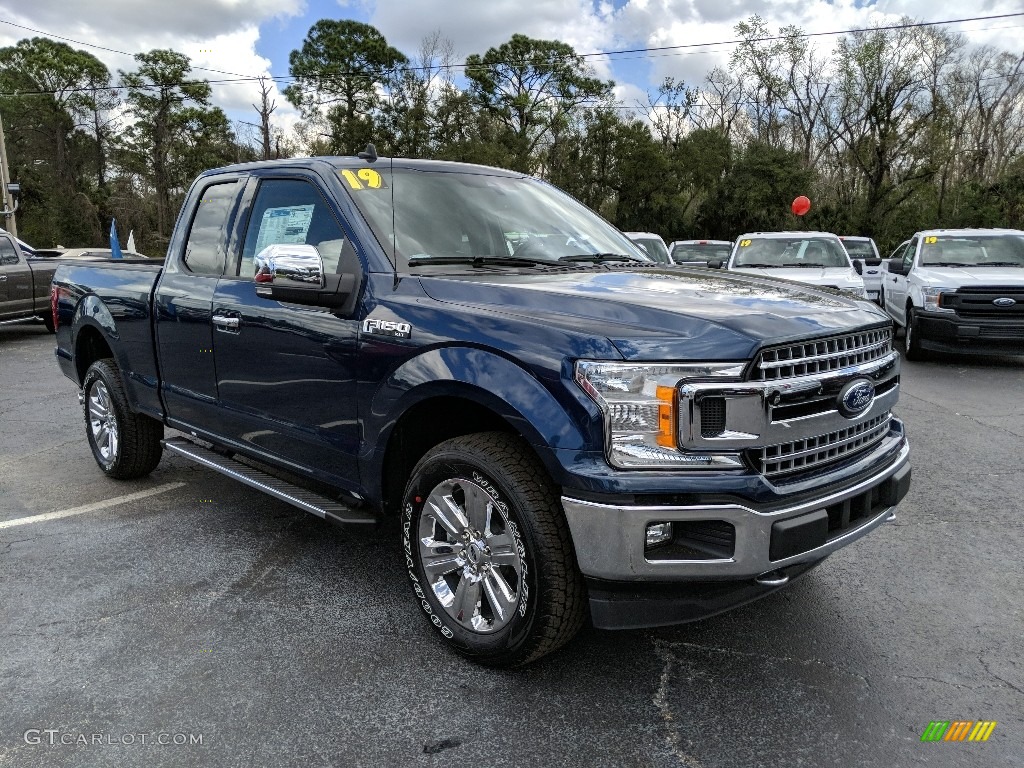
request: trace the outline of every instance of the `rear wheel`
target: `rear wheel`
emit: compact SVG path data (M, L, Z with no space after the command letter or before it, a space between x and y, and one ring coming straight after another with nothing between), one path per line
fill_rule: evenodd
M578 632L585 618L585 590L558 495L542 465L519 437L503 433L481 433L447 440L429 451L415 466L404 495L402 526L407 565L414 593L434 628L454 650L480 663L500 667L522 666L564 645Z
M163 425L150 417L132 412L127 401L119 371L110 358L95 361L89 368L83 380L84 409L87 437L96 462L105 474L116 479L135 479L149 474L159 463L162 451Z

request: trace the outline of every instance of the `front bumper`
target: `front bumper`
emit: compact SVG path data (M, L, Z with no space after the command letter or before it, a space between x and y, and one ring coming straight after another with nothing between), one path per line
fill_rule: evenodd
M938 351L977 353L1007 353L1024 354L1024 322L1016 318L961 317L955 314L918 312L918 333L922 348Z
M823 493L790 505L763 507L753 504L731 503L678 506L607 504L567 497L562 498L580 568L590 585L591 611L596 627L617 628L670 624L702 618L764 596L841 548L874 530L892 516L892 509L909 491L911 473L908 444L904 440L894 460L869 476L841 490ZM675 538L668 547L647 550L644 545L648 523L674 522Z

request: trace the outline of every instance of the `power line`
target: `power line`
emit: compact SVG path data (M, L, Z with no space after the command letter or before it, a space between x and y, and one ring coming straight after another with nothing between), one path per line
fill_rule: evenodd
M1024 12L971 17L930 22L918 22L862 28L759 37L752 40L741 39L725 41L683 44L677 45L574 54L581 58L627 54L644 54L635 58L653 58L658 52L687 50L688 53L664 53L660 55L692 55L693 49L735 45L747 42L767 42L797 38L806 38L881 31L889 31L947 25L961 23L1023 17ZM197 66L192 69L222 74L232 75L231 79L206 80L207 85L215 85L256 82L260 80L293 81L300 79L294 76L277 76L271 75L249 76ZM78 41L0 19L1 23L71 43L131 57L136 55L124 51ZM460 64L404 67L409 71L451 69L465 69L468 65L464 62ZM87 87L63 89L61 93L68 93L104 90L127 90L128 86L111 85L104 87ZM16 92L0 93L1 96L52 95L58 91L37 90ZM338 72L324 80L330 80L346 77L371 77L363 72ZM178 83L163 84L170 87L193 83L198 81L183 81ZM161 87L156 84L141 86L145 88Z

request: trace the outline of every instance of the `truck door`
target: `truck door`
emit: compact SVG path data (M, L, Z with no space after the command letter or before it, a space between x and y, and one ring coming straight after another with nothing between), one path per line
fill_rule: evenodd
M0 319L14 314L13 309L10 305L10 292L11 276L18 263L18 257L17 252L9 238L0 236Z
M907 299L909 274L913 264L918 242L915 237L901 252L903 263L904 274L892 275L891 304L889 295L886 297L887 305L896 316L902 318Z
M0 317L8 316L14 318L32 313L33 305L32 274L29 266L21 256L19 250L12 240L6 236L0 236Z
M343 487L358 486L357 453L359 444L354 363L357 347L358 321L324 309L288 304L258 296L255 290L253 257L266 246L281 243L303 243L315 246L323 258L325 274L350 273L363 270L350 233L342 226L342 218L321 191L317 177L297 172L257 171L258 183L240 237L242 244L239 267L219 280L213 302L213 337L221 415L229 431L224 435L256 452L268 454L307 474Z
M200 425L204 431L217 433L217 389L212 337L211 308L217 282L225 268L228 232L242 185L240 177L216 177L193 187L175 231L155 295L156 341L161 381L161 393L169 423L180 429L197 432Z

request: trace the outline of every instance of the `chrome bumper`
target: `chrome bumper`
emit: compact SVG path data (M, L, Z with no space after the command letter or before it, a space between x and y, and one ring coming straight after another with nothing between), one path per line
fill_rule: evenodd
M586 577L613 581L656 582L730 580L754 578L788 566L817 561L863 536L890 518L892 506L873 512L850 528L828 539L827 543L782 559L772 560L769 555L773 524L820 510L859 495L891 479L909 464L909 446L904 442L897 458L882 471L852 487L780 510L763 511L737 504L697 506L628 506L608 505L562 497L562 502L571 531L580 569ZM721 559L681 560L647 559L645 552L645 534L648 523L703 520L725 521L735 526L735 545L732 557Z

